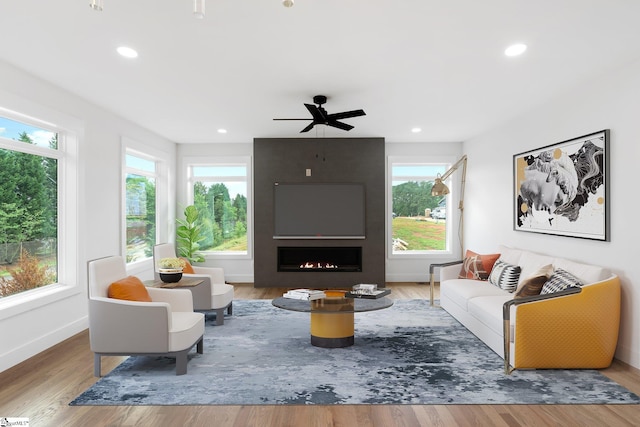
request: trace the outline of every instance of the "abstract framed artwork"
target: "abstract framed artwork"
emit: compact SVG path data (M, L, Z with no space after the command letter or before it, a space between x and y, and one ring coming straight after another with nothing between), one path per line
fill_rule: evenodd
M515 201L514 229L518 231L531 232L605 241L609 241L608 203L608 156L610 131L608 129L518 154L513 156Z

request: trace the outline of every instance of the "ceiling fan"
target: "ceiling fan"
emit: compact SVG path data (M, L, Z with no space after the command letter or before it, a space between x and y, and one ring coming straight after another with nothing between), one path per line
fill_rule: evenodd
M327 97L323 95L317 95L313 97L313 101L316 105L304 103L305 106L311 114L312 118L312 122L299 133L304 133L309 131L316 125L323 125L335 127L347 131L353 129L353 126L339 121L339 120L354 117L362 116L367 114L361 109L331 114L327 114L327 111L321 106L327 102ZM276 118L272 120L310 120L308 119L278 119Z

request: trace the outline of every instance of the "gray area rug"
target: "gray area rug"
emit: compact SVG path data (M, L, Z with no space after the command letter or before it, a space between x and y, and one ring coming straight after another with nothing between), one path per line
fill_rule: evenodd
M232 316L228 316L223 326L214 326L215 314L208 315L203 356L192 350L186 375L176 377L174 359L162 357L130 357L73 401L70 405L249 405L272 404L639 404L639 397L594 370L560 370L516 371L510 376L503 374L503 360L443 310L430 307L426 300L396 300L393 307L380 311L356 314L355 346L339 349L316 348L310 345L309 314L282 310L272 306L270 300L236 300Z

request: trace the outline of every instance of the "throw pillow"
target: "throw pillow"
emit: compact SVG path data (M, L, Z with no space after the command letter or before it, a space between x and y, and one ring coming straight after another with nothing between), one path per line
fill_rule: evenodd
M133 276L129 276L119 280L111 284L108 289L108 296L111 298L134 301L149 302L153 302L146 288L139 278Z
M195 272L192 266L187 258L181 257L185 264L183 268L183 273L190 274L195 274Z
M524 279L517 289L514 298L521 298L531 296L539 295L543 286L553 273L553 266L550 264L542 267L531 276L526 279Z
M510 264L499 259L498 259L493 266L489 278L490 283L500 288L509 292L513 292L516 290L521 271L520 267L516 265Z
M466 255L461 270L459 274L459 278L466 279L482 280L486 281L487 280L495 262L499 258L500 254L491 254L481 255L467 249Z
M542 287L540 294L547 294L561 291L566 289L570 287L582 287L583 285L580 280L572 274L560 268L558 268Z

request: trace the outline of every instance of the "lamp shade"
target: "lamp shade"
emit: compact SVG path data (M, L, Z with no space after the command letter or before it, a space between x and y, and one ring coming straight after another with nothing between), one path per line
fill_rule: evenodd
M435 179L435 182L432 188L431 193L432 196L441 196L449 194L450 192L449 188L443 183L441 177L440 179L439 177Z

